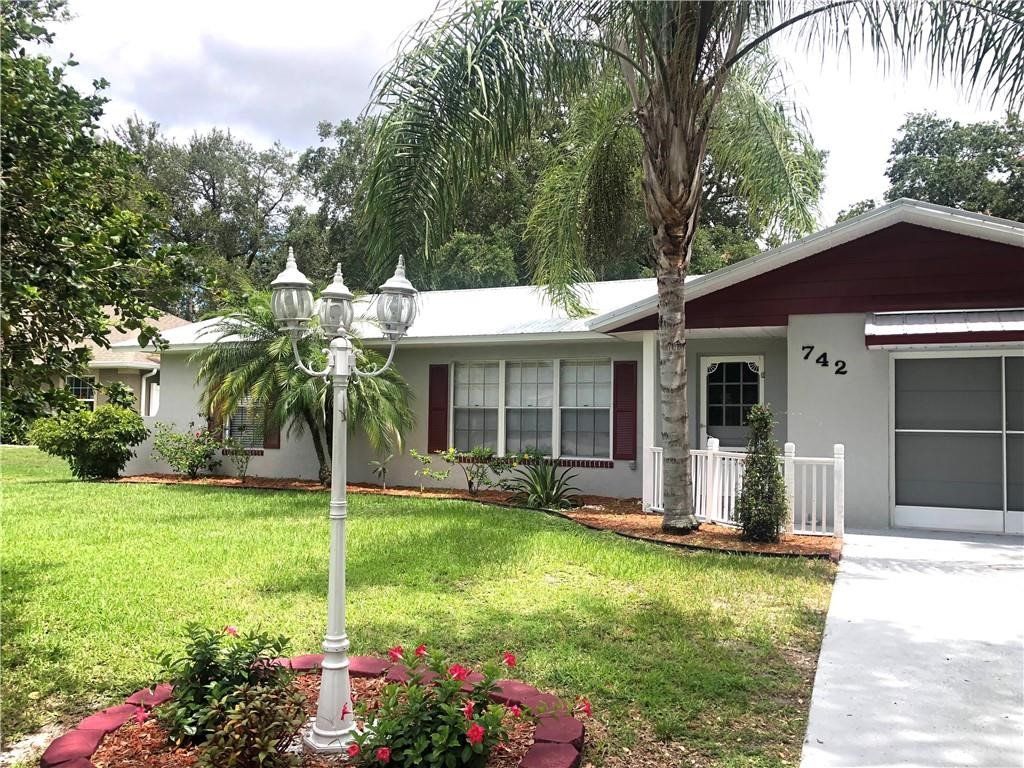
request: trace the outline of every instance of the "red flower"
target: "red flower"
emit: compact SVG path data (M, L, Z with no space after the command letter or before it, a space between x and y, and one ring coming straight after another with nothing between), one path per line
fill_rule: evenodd
M391 754L390 748L386 747L381 747L376 750L375 756L377 760L382 763L386 763L390 762Z
M403 660L403 649L401 645L393 647L388 650L388 656L392 662L397 662Z
M425 644L420 644L414 651L415 656L420 657L424 657L427 653L427 649Z
M134 717L136 722L140 724L146 721L149 715L145 708L141 706L136 708Z
M468 679L469 674L469 670L456 663L449 666L448 673L454 680L464 681Z
M577 705L577 711L584 713L588 717L590 717L592 713L592 709L591 704L586 697L580 697L579 701Z
M479 723L474 722L467 730L466 734L470 744L479 744L483 741L486 731Z
M509 668L514 668L517 664L517 660L515 655L511 652L505 651L503 654L503 664Z
M349 757L356 757L360 752L360 748L358 744L353 742L347 747L346 752Z
M472 719L474 712L475 703L471 700L468 700L462 710L464 716L468 719Z
M513 704L508 708L508 712L515 718L519 718L522 716L522 712L521 708L517 705Z
M228 635L233 637L238 635L238 629L233 625L228 625L224 628L224 632Z
M345 702L341 710L340 716L343 720L347 715L351 713L348 702Z

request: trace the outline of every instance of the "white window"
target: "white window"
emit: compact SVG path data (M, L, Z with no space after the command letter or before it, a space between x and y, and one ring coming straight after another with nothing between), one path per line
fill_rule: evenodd
M242 448L249 448L258 449L264 447L265 422L264 410L262 406L252 404L250 400L246 400L234 410L225 426L224 435L225 439L231 439L237 441Z
M498 451L499 366L498 362L468 362L455 364L453 414L454 447L459 451L467 452L479 447L489 448L494 451Z
M610 360L578 361L563 360L560 364L560 456L587 458L611 458L611 387L612 372Z
M529 449L551 456L552 450L552 430L554 395L554 367L552 361L528 362L509 362L505 363L505 453L520 453Z
M65 378L65 385L72 395L82 403L90 410L95 410L95 376L90 376L78 377L74 376L70 376Z

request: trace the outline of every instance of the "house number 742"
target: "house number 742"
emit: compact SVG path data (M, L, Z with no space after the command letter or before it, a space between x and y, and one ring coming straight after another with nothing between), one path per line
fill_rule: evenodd
M834 375L847 375L847 363L843 360L834 360ZM829 361L827 352L821 352L818 356L814 358L814 362L823 367L829 368ZM803 345L801 348L804 354L803 357L804 360L810 360L815 348L813 345Z

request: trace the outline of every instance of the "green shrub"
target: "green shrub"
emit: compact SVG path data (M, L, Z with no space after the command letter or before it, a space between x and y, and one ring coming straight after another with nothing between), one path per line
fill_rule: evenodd
M174 431L174 424L156 422L153 446L153 457L161 459L169 465L174 471L194 479L203 471L213 471L221 462L216 457L222 446L221 435L210 430L205 426L196 429L194 422L190 422L187 433L178 433Z
M477 447L468 452L459 452L454 447L438 453L439 457L446 463L457 467L462 470L466 480L468 492L473 496L485 489L507 487L507 481L502 477L516 467L525 459L535 457L535 452L529 451L519 454L511 454L504 456L497 456L493 449L482 447Z
M209 719L214 725L200 752L200 764L212 768L283 768L299 765L299 754L289 750L306 720L304 695L286 686L242 684L210 704Z
M291 672L273 661L283 655L288 640L282 636L274 637L258 631L239 636L233 626L218 631L191 625L187 631L189 638L182 656L176 657L168 652L160 656L163 674L174 687L171 699L157 710L158 719L167 730L172 740L179 745L200 743L221 726L223 714L242 701L241 686L265 686L283 690L287 688L291 679Z
M88 480L116 478L134 453L134 447L144 441L149 433L141 417L134 410L114 405L103 405L92 411L84 410L37 419L28 432L28 439L46 453L66 459L73 474L80 479Z
M134 409L136 404L136 398L134 393L131 388L121 382L116 381L96 387L105 393L107 404L114 405L126 408Z
M462 768L484 765L492 748L509 737L503 721L508 713L505 707L489 700L501 670L497 664L484 665L482 680L463 690L469 670L457 664L449 665L442 660L424 653L421 645L408 683L395 683L385 686L377 702L357 702L356 715L370 726L357 734L348 754L358 766L379 766L383 763L398 768ZM430 682L424 680L428 670L436 673L439 677Z
M776 541L788 513L784 479L780 468L778 448L773 435L774 422L770 408L758 405L751 408L746 421L751 429L747 455L744 461L744 472L740 494L736 507L736 514L743 531L743 538L756 541Z
M243 482L247 476L249 465L253 454L238 440L233 438L229 438L221 443L222 446L230 461L235 468L236 474Z
M513 492L512 501L534 508L559 509L580 506L580 489L571 483L576 477L576 473L567 468L559 471L554 460L541 459L519 466L516 471L516 475L508 485Z
M422 454L414 449L409 449L409 455L420 463L420 467L414 471L414 476L420 477L420 492L424 492L424 487L423 480L428 478L440 481L447 479L450 474L450 470L432 470L432 457L428 455Z

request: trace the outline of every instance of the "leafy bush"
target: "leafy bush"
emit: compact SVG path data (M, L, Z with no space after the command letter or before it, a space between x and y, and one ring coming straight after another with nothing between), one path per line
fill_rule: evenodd
M432 457L428 455L422 454L414 449L410 449L409 453L411 457L420 463L421 467L414 471L414 476L420 477L420 493L424 491L423 479L431 479L441 481L447 479L450 475L450 470L434 470L432 467Z
M291 679L291 672L273 661L282 656L288 641L282 636L273 637L258 631L239 636L233 626L220 631L190 625L187 631L189 639L180 658L166 652L159 657L165 677L174 685L172 698L157 710L158 718L176 744L198 744L220 728L224 714L243 701L242 686L262 686L282 690L286 689ZM275 698L267 694L261 707ZM255 710L250 716L257 717Z
M535 508L558 509L579 506L581 501L579 496L581 492L579 488L571 484L577 475L568 468L558 471L556 461L540 459L519 466L516 471L516 476L509 484L510 489L514 491L511 501Z
M141 417L133 410L113 405L103 405L92 411L84 410L37 419L28 432L28 439L46 453L66 459L73 474L80 479L88 480L116 478L134 453L134 447L144 441L149 433Z
M247 474L252 455L241 442L233 438L229 438L221 444L230 461L235 468L237 476L244 482Z
M176 472L187 475L191 479L195 479L201 471L213 471L221 462L216 457L222 446L220 441L221 435L210 430L205 426L196 429L194 422L190 422L187 433L178 433L174 431L174 425L158 422L155 426L155 435L153 443L153 456L163 460Z
M463 691L470 671L458 664L449 664L428 654L419 646L408 683L387 684L376 703L357 702L356 715L370 726L358 732L348 754L359 766L379 766L383 763L400 768L459 768L484 765L492 748L508 737L504 719L515 715L489 699L500 673L498 664L484 665L483 679ZM434 671L439 677L431 682L425 681L427 671ZM391 650L392 658L401 659L401 647ZM505 659L515 659L509 653Z
M778 448L773 435L774 422L770 408L758 405L751 408L747 420L750 430L750 436L740 494L736 507L737 518L742 527L744 538L756 541L776 541L788 513L785 485L780 467Z
M214 768L283 768L299 765L299 755L289 750L306 720L304 705L307 698L301 693L281 685L251 685L244 683L210 704L209 721L218 725L213 726L200 754L200 764Z
M466 479L467 489L472 496L485 489L506 487L507 483L503 476L516 467L525 459L533 458L536 454L532 451L521 454L510 454L502 457L497 455L491 448L477 447L468 452L459 452L454 447L438 453L442 460L461 469Z
M119 381L115 381L107 384L96 387L104 392L108 404L126 408L134 409L136 404L136 398L134 393L131 388Z

